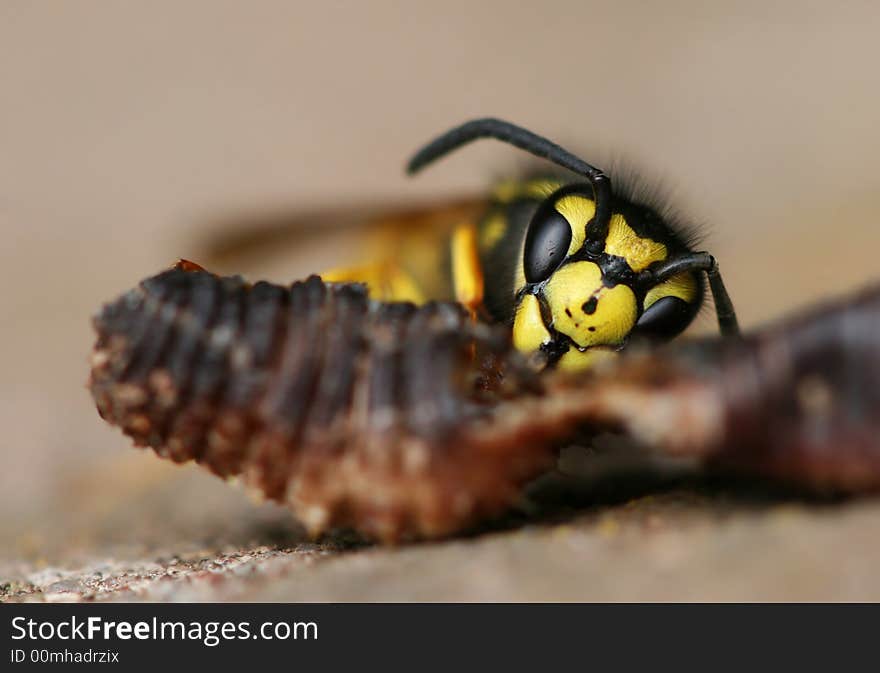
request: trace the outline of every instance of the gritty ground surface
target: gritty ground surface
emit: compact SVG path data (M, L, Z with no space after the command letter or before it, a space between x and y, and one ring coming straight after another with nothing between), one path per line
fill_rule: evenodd
M14 555L0 563L0 601L389 601L756 600L880 600L880 502L812 500L760 486L727 481L637 475L569 480L551 479L534 491L526 506L495 525L452 540L387 548L368 545L347 534L310 542L282 508L253 505L220 482L180 468L137 494L124 510L82 511L78 522L63 530L26 531L15 542Z

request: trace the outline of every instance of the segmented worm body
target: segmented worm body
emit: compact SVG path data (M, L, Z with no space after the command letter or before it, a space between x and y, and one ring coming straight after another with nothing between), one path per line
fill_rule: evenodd
M552 464L552 454L539 444L524 448L512 437L483 437L480 446L468 442L461 429L490 412L492 401L502 393L492 356L507 350L505 334L471 322L465 310L456 304L386 304L369 301L363 286L325 284L315 276L286 288L263 282L250 286L238 277L222 278L181 265L146 281L103 309L94 321L98 334L90 386L101 415L124 430L139 445L147 445L175 461L196 460L221 476L240 475L269 498L289 503L311 530L346 524L386 540L406 534L440 535L507 507L523 481ZM518 378L513 374L504 381L507 387Z
M721 467L762 473L822 488L853 491L878 489L880 479L880 287L835 305L827 305L742 339L684 343L650 351L633 350L589 373L539 372L510 346L507 328L475 323L458 304L434 303L423 306L369 301L362 286L327 284L315 276L287 287L218 277L186 262L149 279L103 308L93 321L98 334L89 384L101 417L118 426L138 444L178 462L195 460L222 477L239 476L272 499L287 503L312 532L343 525L384 541L447 535L506 510L516 499L523 485L555 464L555 451L586 430L623 429L657 451L698 456Z

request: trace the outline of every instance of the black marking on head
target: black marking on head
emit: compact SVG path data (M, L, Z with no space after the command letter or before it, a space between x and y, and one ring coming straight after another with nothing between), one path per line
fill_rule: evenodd
M593 314L596 310L598 301L595 296L589 299L583 303L581 307L583 312L588 315Z

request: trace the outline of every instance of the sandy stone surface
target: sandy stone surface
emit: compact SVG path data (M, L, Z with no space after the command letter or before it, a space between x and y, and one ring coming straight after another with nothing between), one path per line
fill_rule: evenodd
M284 509L271 505L256 505L232 488L193 469L182 468L138 486L135 479L121 490L129 494L112 507L80 511L63 529L45 520L21 533L0 568L0 601L446 601L879 600L880 590L876 569L880 563L880 503L872 499L845 501L808 499L767 485L716 478L696 478L690 469L635 470L628 468L581 475L576 479L556 474L536 484L518 510L502 520L455 539L385 548L368 544L347 533L309 541Z

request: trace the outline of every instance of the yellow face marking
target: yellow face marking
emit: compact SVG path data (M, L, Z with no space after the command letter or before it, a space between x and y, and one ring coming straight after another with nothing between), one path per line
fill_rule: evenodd
M578 371L594 367L598 364L612 360L617 356L617 351L610 349L596 347L583 352L573 348L563 354L557 364L558 368L569 371Z
M644 309L648 308L658 300L669 296L676 297L688 303L694 303L697 293L697 283L692 273L686 272L676 275L650 289L646 294L644 302Z
M627 223L622 215L616 213L611 216L605 248L607 254L623 257L633 271L642 271L654 262L661 261L667 258L667 250L665 245L647 238L640 237Z
M488 216L486 220L481 225L479 235L479 242L481 250L489 250L497 244L505 234L507 227L507 219L502 213L497 212Z
M557 211L567 219L572 230L572 238L567 254L571 255L582 247L585 239L587 223L592 219L595 213L595 204L593 200L579 195L570 194L561 198L554 204Z
M544 289L546 299L550 307L554 328L570 337L574 342L583 347L619 344L634 326L637 315L636 297L629 287L621 284L610 288L603 286L601 269L595 263L583 261L569 264L559 269L551 276Z
M516 349L523 352L532 352L538 349L541 345L550 341L551 337L542 320L538 299L533 295L525 295L516 309L513 328L513 342Z
M451 256L453 285L456 300L466 306L473 312L483 301L484 281L478 252L476 228L470 223L457 226L453 233L451 241Z

